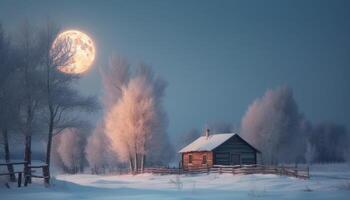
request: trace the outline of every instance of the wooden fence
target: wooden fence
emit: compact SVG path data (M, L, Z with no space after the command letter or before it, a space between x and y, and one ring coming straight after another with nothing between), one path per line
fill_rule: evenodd
M210 168L207 167L190 169L172 168L159 167L157 168L145 168L143 172L144 173L151 173L164 175L169 174L209 174L211 173L224 174L272 174L290 176L305 179L309 179L309 167L301 167L279 166L253 165L246 165L224 166L215 165Z
M8 172L4 173L0 173L0 176L10 176L11 180L13 183L16 179L15 175L18 174L17 179L18 188L19 187L21 187L22 181L22 175L23 173L24 182L24 186L26 186L31 183L31 179L34 178L40 178L44 179L44 182L46 186L48 186L50 177L49 174L49 168L47 164L30 165L26 162L25 161L22 161L18 162L0 162L0 167L3 166L7 166L8 170ZM15 171L14 169L14 165L23 165L23 171ZM42 171L42 175L34 174L32 173L37 169L41 169ZM13 179L11 176L14 176ZM13 169L11 170L8 169Z

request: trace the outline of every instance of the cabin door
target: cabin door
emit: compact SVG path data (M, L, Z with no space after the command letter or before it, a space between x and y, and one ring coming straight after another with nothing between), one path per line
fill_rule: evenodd
M238 154L231 154L231 163L229 164L234 165L240 165L241 164L240 159L240 155Z

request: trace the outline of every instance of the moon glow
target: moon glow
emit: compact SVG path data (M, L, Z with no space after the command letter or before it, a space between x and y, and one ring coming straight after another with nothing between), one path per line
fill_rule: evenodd
M86 72L91 66L95 58L95 47L93 42L91 38L86 34L80 31L74 30L69 30L63 32L59 34L53 43L53 49L58 41L68 41L70 44L70 52L72 56L70 57L70 61L67 65L58 67L59 70L65 73L80 74Z

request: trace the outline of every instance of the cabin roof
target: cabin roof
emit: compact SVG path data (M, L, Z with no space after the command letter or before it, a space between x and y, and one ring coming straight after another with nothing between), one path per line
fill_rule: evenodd
M200 137L179 151L179 153L191 152L198 151L211 151L217 147L222 144L230 138L235 135L237 134L235 133L223 133L221 134L217 134L209 135L209 137L203 136Z
M238 137L243 141L249 146L259 153L261 153L261 152L242 138L237 134L235 133L220 133L222 134L217 134L209 135L209 137L203 136L200 137L185 147L180 150L179 153L193 152L204 151L211 151L225 142L232 137L236 135Z

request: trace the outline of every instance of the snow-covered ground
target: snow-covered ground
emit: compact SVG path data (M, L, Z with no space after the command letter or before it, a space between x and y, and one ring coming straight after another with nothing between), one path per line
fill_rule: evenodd
M57 175L53 181L52 187L48 188L43 187L41 180L26 188L17 188L14 186L10 189L0 188L0 200L15 199L37 200L42 199L63 199L67 200L76 199L99 199L126 199L131 200L135 199L150 200L170 199L203 200L207 199L222 200L227 199L231 200L236 199L242 200L247 199L322 199L350 200L350 166L345 164L341 165L337 165L316 165L311 168L311 179L305 180L282 176L272 175L236 175L224 174L220 175L216 174L191 176L161 175L144 174L135 176L129 175L100 176L83 174L77 175Z

